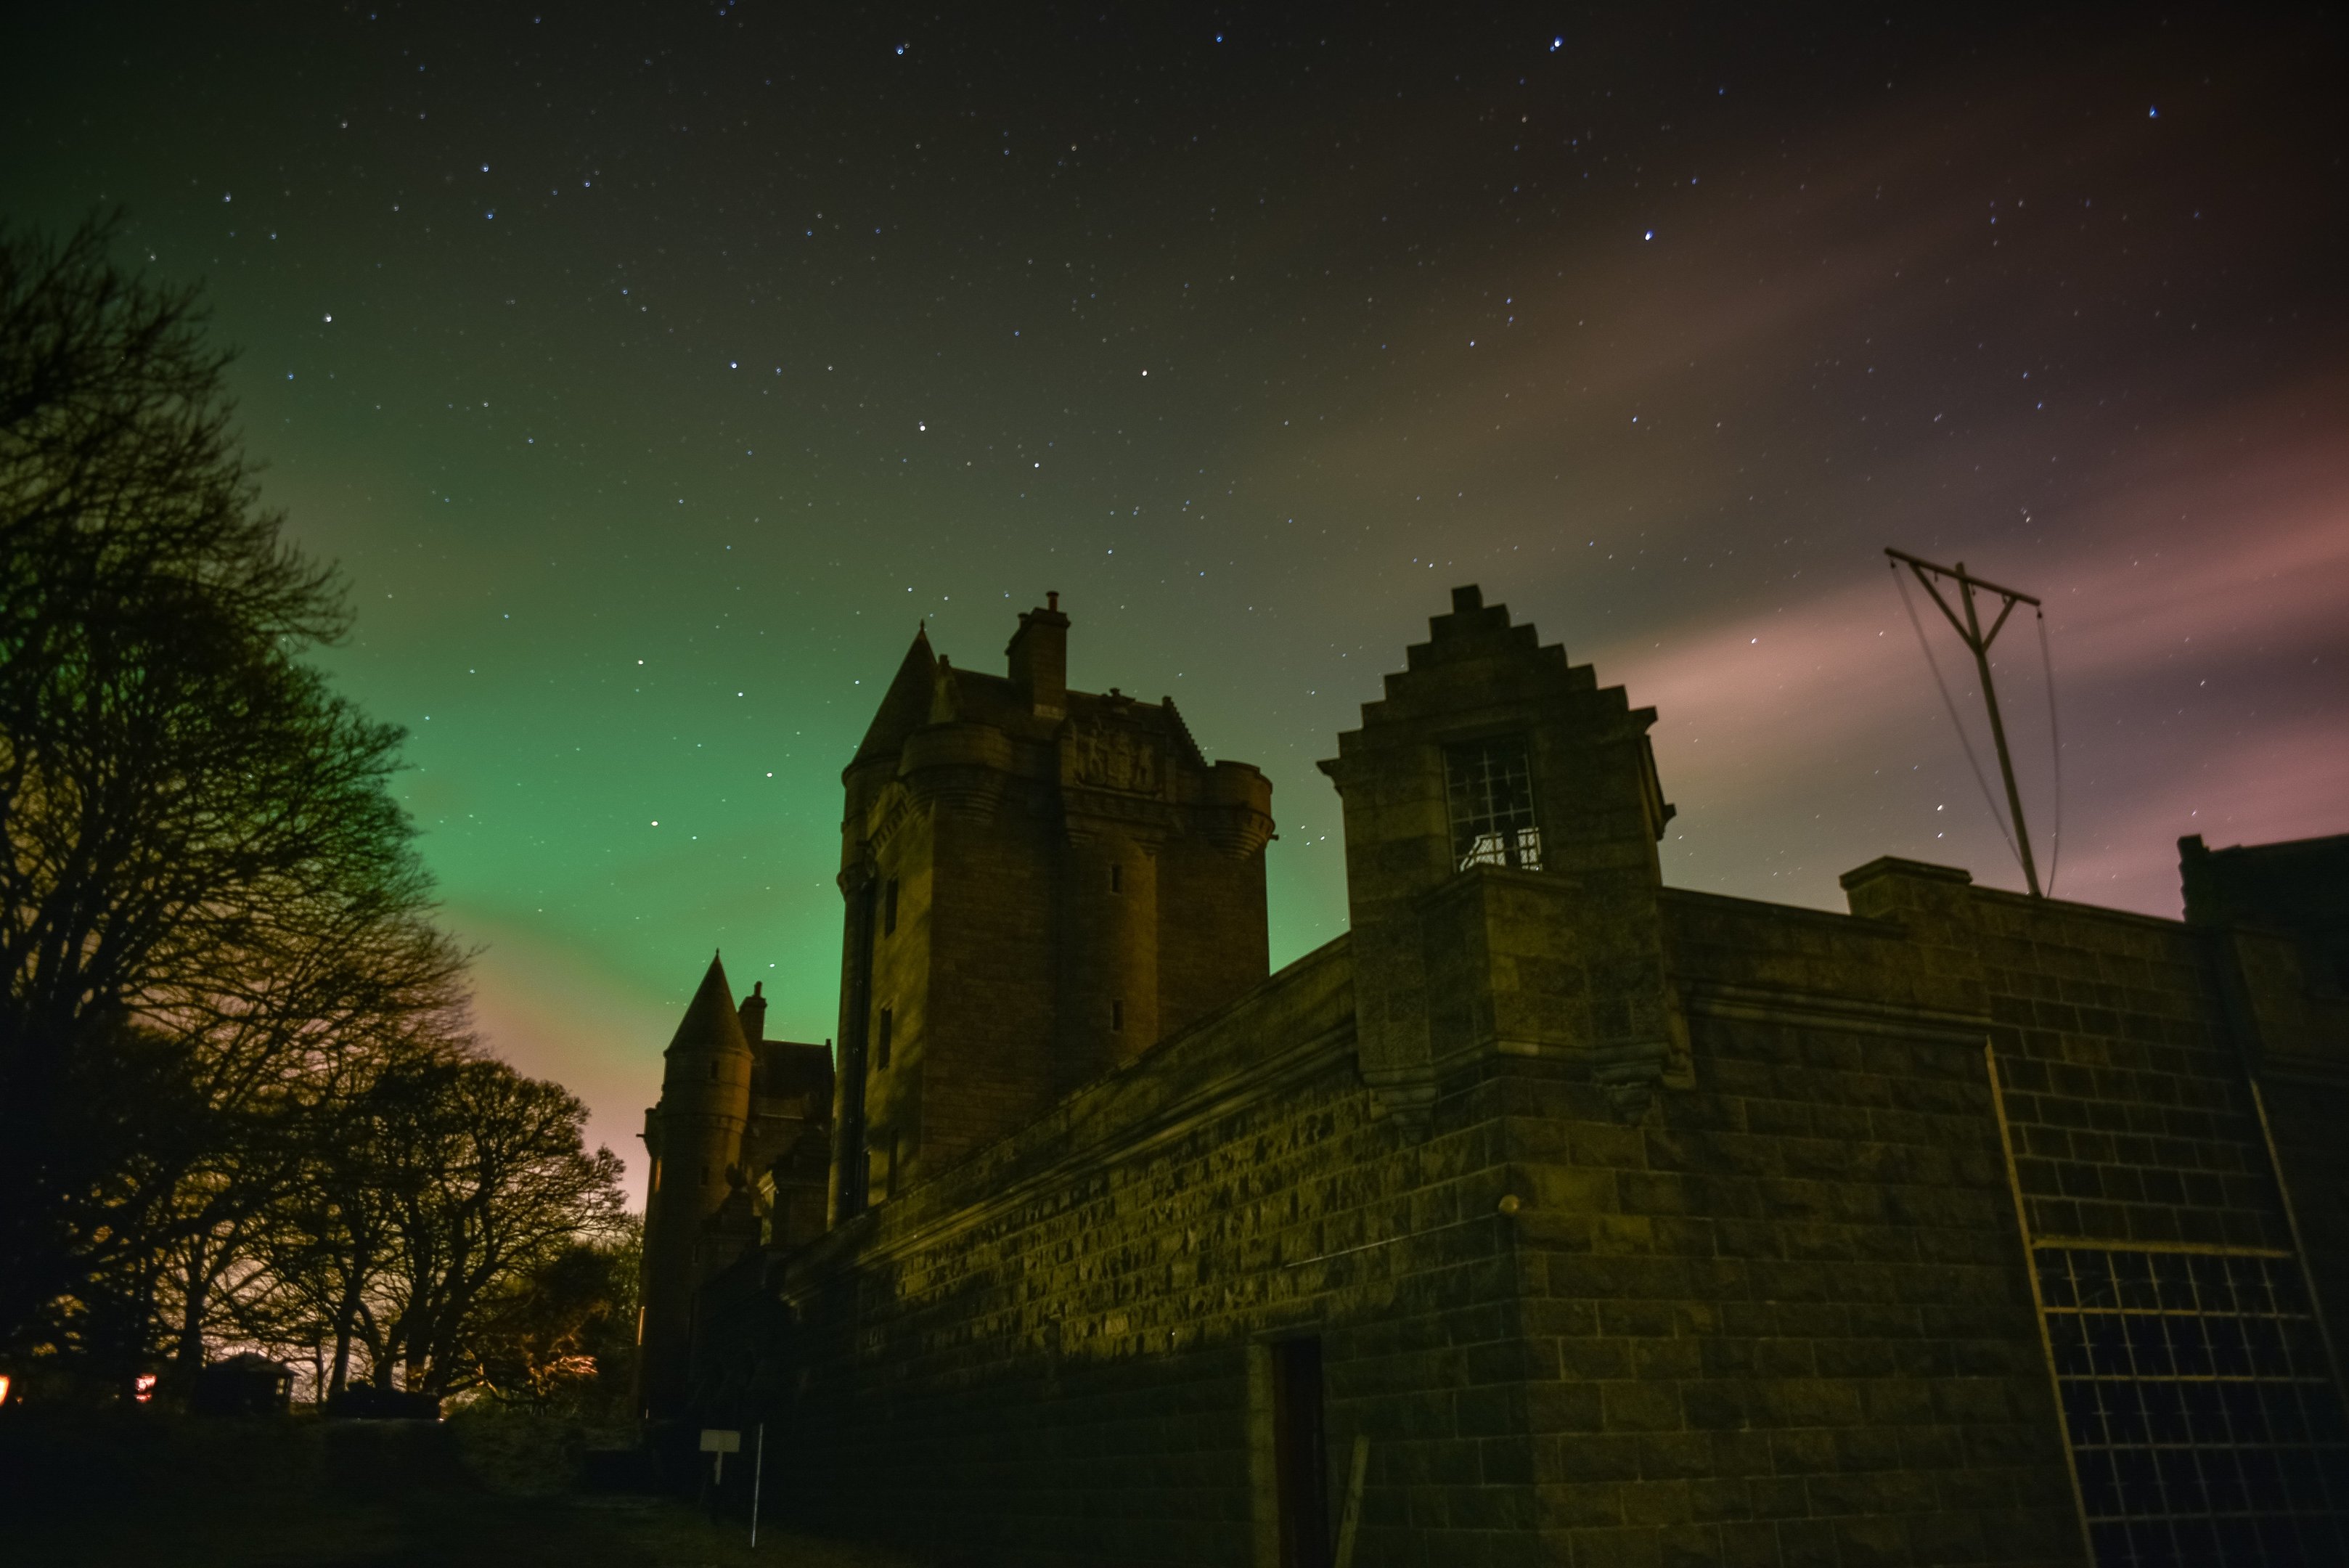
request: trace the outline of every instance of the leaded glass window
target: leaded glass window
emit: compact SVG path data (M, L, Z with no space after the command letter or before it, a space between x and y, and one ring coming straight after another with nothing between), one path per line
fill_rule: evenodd
M2051 1351L2097 1568L2149 1568L2156 1564L2314 1564L2349 1562L2349 1438L2323 1337L2293 1258L2259 1253L2123 1250L2043 1245L2034 1251Z
M1455 870L1487 864L1527 870L1542 869L1540 833L1535 815L1530 770L1522 737L1505 737L1446 746L1444 750L1447 797Z

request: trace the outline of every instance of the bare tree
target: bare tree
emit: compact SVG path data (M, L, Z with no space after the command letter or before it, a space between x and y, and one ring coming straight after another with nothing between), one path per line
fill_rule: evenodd
M122 1370L150 1349L162 1297L176 1290L183 1354L225 1256L235 1256L324 1059L355 1048L404 1012L444 1006L460 963L425 922L429 885L387 783L401 736L336 698L298 656L346 625L334 574L285 543L278 516L261 508L192 292L153 286L110 265L111 223L94 222L59 244L0 229L0 1352L60 1351Z
M395 1362L392 1334L399 1293L391 1278L404 1256L398 1225L408 1206L403 1188L416 1179L416 1163L408 1146L414 1130L436 1120L435 1104L462 1052L456 1043L426 1035L388 1045L345 1061L333 1094L323 1101L316 1136L305 1142L299 1168L254 1247L260 1272L235 1304L238 1329L246 1336L281 1345L320 1345L326 1368L321 1394L337 1393L351 1381L355 1351L362 1354L368 1376L386 1376Z
M222 1338L335 1348L335 1386L362 1348L375 1375L440 1390L476 1374L471 1344L521 1281L609 1230L619 1213L616 1158L583 1147L584 1107L555 1085L526 1080L472 1049L463 1020L463 957L435 928L409 823L387 789L402 732L367 721L300 658L347 624L335 574L295 551L259 499L192 291L157 286L110 265L111 223L93 222L59 244L0 229L0 1355L44 1353L117 1378L157 1356L191 1374Z
M442 1072L424 1118L408 1129L406 1167L394 1185L399 1258L390 1275L395 1304L389 1346L398 1356L404 1386L441 1391L465 1386L479 1363L466 1353L489 1323L496 1290L512 1278L541 1268L581 1239L608 1236L622 1221L621 1162L607 1148L588 1152L583 1141L586 1107L557 1085L524 1078L499 1061L477 1059L450 1064Z
M261 1323L300 1310L307 1272L282 1273L270 1265L289 1248L357 1260L362 1281L379 1249L367 1230L367 1195L338 1192L317 1173L330 1169L348 1186L366 1181L367 1156L380 1148L371 1125L386 1094L397 1094L403 1065L444 1053L463 1034L460 961L444 937L412 912L384 922L354 909L341 919L320 919L305 952L280 954L257 971L269 980L268 995L203 999L175 1044L192 1081L184 1098L191 1113L175 1165L152 1160L133 1183L153 1208L138 1233L165 1265L162 1297L176 1368L191 1375L223 1332L252 1338ZM330 1194L326 1211L306 1207L321 1191Z
M619 1160L583 1144L585 1107L555 1085L528 1079L461 1043L426 1037L353 1059L348 1078L328 1109L331 1131L305 1142L299 1176L254 1235L222 1316L229 1336L318 1356L323 1394L338 1392L363 1373L378 1384L446 1394L485 1383L551 1388L575 1370L626 1359L613 1342L616 1317L633 1340L633 1264L615 1261L635 1240L618 1192Z

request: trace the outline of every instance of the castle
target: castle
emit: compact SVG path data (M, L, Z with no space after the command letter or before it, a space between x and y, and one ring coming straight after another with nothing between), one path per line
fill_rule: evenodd
M1350 932L1268 975L1263 885L1271 787L1251 766L1206 760L1174 706L1066 688L1067 619L1054 599L1021 617L1001 676L956 670L917 635L843 776L843 964L838 1052L763 1039L763 999L735 1001L715 961L669 1046L650 1149L640 1393L650 1428L766 1422L768 1503L818 1529L918 1542L960 1561L1259 1565L2349 1562L2349 1448L2336 1355L2349 1316L2349 837L2185 855L2184 922L1977 888L1963 870L1884 858L1846 874L1844 915L1665 888L1655 846L1670 815L1646 734L1653 717L1465 587L1323 765L1343 805Z

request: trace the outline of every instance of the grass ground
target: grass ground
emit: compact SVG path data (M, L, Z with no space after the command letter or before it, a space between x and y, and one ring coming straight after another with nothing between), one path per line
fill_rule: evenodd
M136 1417L38 1424L17 1418L0 1428L0 1470L13 1470L0 1492L0 1561L41 1568L522 1568L541 1563L577 1568L922 1568L916 1560L868 1547L811 1539L763 1526L755 1551L741 1521L711 1521L690 1501L631 1495L587 1495L570 1489L566 1450L581 1434L515 1425L532 1418L454 1419L437 1428L367 1423L191 1422L141 1412Z

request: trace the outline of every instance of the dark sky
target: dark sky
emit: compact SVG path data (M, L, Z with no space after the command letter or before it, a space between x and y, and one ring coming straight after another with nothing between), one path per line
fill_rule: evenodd
M1674 884L1838 908L1837 873L1889 852L2020 886L1879 552L1894 544L2044 596L2064 742L2059 895L2174 915L2178 835L2231 844L2349 830L2349 263L2344 32L2320 12L1882 13L1352 7L1279 20L1262 7L885 14L744 3L641 8L56 5L13 17L0 58L0 213L47 228L121 205L125 259L209 287L253 452L298 539L346 566L360 619L330 662L350 694L413 732L404 784L456 929L476 943L484 1033L515 1062L579 1089L624 1154L709 949L775 994L774 1032L819 1040L835 1032L837 775L918 620L957 663L996 669L1016 610L1061 592L1077 685L1175 697L1207 753L1258 763L1276 783L1270 877L1276 962L1343 929L1336 801L1313 768L1456 585L1475 580L1659 717ZM2043 866L2056 821L2040 641L2016 620L1998 668ZM1946 628L1933 642L1980 747L1980 701Z

